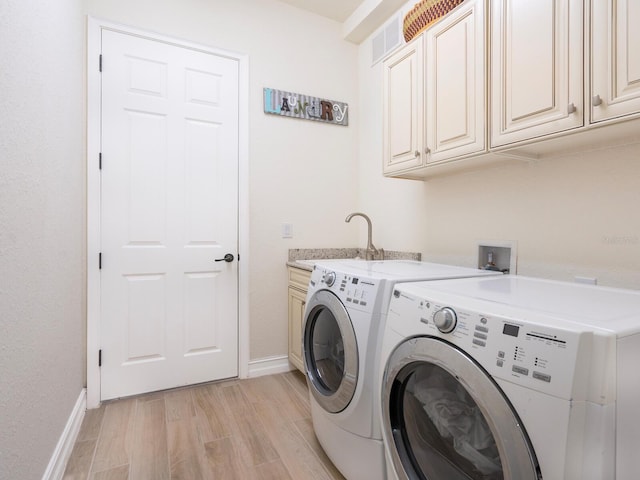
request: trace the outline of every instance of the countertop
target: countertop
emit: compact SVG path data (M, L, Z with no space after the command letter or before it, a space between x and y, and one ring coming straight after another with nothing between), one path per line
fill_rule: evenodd
M291 267L309 271L312 271L316 262L320 260L335 259L347 259L364 258L365 253L365 249L357 248L326 248L322 249L290 249L286 265ZM385 260L397 260L404 259L421 261L421 253L411 252L389 251L385 249Z

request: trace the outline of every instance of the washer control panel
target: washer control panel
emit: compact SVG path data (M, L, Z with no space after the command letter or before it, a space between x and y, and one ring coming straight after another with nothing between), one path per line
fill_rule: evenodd
M380 281L348 274L341 272L316 267L312 273L309 292L316 291L320 289L326 289L338 296L346 308L367 312L374 312L377 303L378 291L381 285Z
M392 296L386 326L406 338L419 335L427 335L443 339L464 351L492 375L496 377L565 398L571 398L575 372L578 368L578 352L587 335L583 332L552 327L553 322L538 323L527 320L525 315L521 318L510 318L487 311L479 312L440 303L436 300L417 297L395 290Z

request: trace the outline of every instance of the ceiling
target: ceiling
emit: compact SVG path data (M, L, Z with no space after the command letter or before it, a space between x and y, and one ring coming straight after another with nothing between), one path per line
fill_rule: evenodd
M280 0L283 2L291 5L317 14L330 19L343 23L357 8L361 4L363 0Z

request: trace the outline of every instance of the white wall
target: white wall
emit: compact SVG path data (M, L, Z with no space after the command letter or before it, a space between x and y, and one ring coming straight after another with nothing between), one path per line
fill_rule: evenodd
M477 241L490 239L518 241L518 273L572 281L576 275L596 278L602 284L640 289L640 218L636 208L640 203L640 144L544 160L528 164L519 163L420 182L382 178L382 64L371 67L371 37L359 47L359 108L362 121L359 125L359 208L370 213L377 221L379 246L422 251L424 259L476 267Z
M33 479L41 477L83 386L84 276L84 220L85 216L83 143L84 133L83 90L84 13L83 0L60 0L55 2L24 1L0 3L0 429L0 479Z
M287 354L287 317L286 262L288 248L338 247L355 246L358 228L344 223L344 218L356 206L356 125L360 116L354 106L357 102L356 47L342 40L340 24L271 0L88 0L89 15L211 46L249 55L250 99L249 125L250 213L250 273L251 359ZM347 102L350 109L350 126L344 127L263 114L262 90L264 86ZM281 224L285 222L294 224L294 239L281 239Z

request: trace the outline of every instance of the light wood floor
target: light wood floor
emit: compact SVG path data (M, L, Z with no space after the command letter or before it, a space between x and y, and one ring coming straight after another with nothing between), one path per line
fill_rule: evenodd
M269 480L344 479L324 453L313 432L307 388L304 377L298 371L244 380L234 380L156 393L104 403L101 409L88 410L65 473L64 479L120 480L209 479Z

